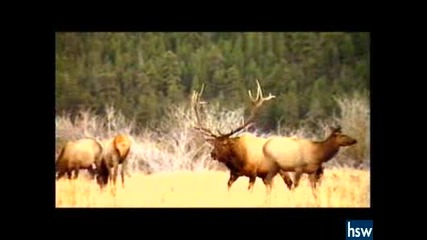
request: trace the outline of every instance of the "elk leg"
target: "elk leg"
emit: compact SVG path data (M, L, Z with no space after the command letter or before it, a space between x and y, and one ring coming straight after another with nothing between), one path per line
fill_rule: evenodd
M110 177L110 173L109 168L105 160L101 160L96 163L96 180L101 190L108 185L108 181Z
M98 169L96 176L96 180L98 184L99 185L101 190L106 186L108 185L109 176L109 172L108 168L104 167L102 169Z
M292 188L292 185L293 183L289 174L286 172L282 170L280 170L279 173L280 175L284 181L289 190L293 189Z
M322 165L315 173L316 181L316 185L317 183L320 187L321 184L324 172L324 168Z
M309 173L309 178L310 184L312 189L316 189L317 185L316 187L317 181L317 174L315 173L311 173L310 175Z
M89 166L88 171L90 174L92 180L96 179L95 178L96 172L96 168L90 167Z
M309 179L313 195L315 199L317 199L316 188L317 175L316 172L314 173L309 174Z
M75 168L74 171L74 179L77 179L79 174L79 168Z
M67 171L67 175L69 180L73 179L72 178L72 170L68 170L70 171Z
M105 162L106 171L105 171L106 173L104 178L106 179L106 183L108 183L105 185L112 185L113 178L113 174L112 174L113 172L110 166L106 163Z
M125 174L123 166L122 165L121 174L121 178L122 186L124 189L125 185L124 174Z
M117 163L114 168L113 177L113 183L114 187L116 184L116 182L118 174L118 167L119 167Z
M122 185L123 189L125 185L125 182L124 178L125 172L127 169L127 161L125 161L122 163L121 170L121 175Z
M295 171L294 182L294 186L293 190L294 190L298 187L299 183L301 177L303 172L302 169L296 169Z
M249 181L248 190L252 191L250 192L253 193L254 186L256 179L256 175L253 175L249 177Z
M239 177L239 175L235 173L231 172L230 171L230 176L227 184L228 188L227 190L229 191L232 185Z
M67 172L61 172L63 171L59 172L57 176L56 175L56 180L58 180L62 178L65 174Z
M270 194L272 190L272 181L273 179L279 171L276 169L272 171L271 171L262 179L266 187L267 193L267 195L271 195Z
M278 169L273 170L275 171L271 171L262 179L266 187L266 198L265 203L266 205L270 205L271 201L271 199L272 183L273 179L278 172Z
M115 164L115 166L113 166L113 169L109 167L108 166L109 170L109 174L111 182L112 186L111 184L111 193L114 197L116 194L116 182L118 171L118 164Z

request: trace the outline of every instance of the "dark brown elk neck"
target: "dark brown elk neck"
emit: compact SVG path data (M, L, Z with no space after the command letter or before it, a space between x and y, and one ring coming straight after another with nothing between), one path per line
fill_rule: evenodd
M244 163L242 159L245 159L245 156L242 155L242 149L240 149L238 143L237 145L238 138L235 138L234 141L230 142L230 150L227 155L224 155L222 160L219 161L222 162L232 171L239 172L239 168L240 170L244 165Z
M229 152L229 154L225 154L219 157L218 161L224 164L230 171L235 172L239 172L241 168L242 168L244 164L243 163L237 155L232 151L233 152Z
M228 169L232 172L236 172L236 173L240 172L241 168L243 167L243 163L241 161L237 161L239 160L235 158L229 158L231 159L227 159L229 160L224 162L224 163Z
M319 162L326 162L333 158L337 153L339 150L339 145L331 138L329 138L324 141L318 142L313 142L315 147L315 152L314 150L315 155L315 159Z

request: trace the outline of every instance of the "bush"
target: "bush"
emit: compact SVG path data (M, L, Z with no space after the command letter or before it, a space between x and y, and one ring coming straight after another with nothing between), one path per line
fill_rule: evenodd
M343 161L348 163L347 159L352 161L353 166L358 167L364 167L369 166L370 162L370 112L369 97L359 93L355 93L350 97L336 97L335 100L338 104L340 111L340 116L336 117L336 121L341 125L346 134L347 134L358 140L357 144L349 148L346 148L341 155Z
M87 136L96 137L100 139L113 137L116 133L126 133L131 135L134 140L134 145L129 156L129 168L130 172L141 171L146 173L175 171L180 170L191 170L195 171L208 169L225 170L225 166L211 159L210 152L212 148L193 127L197 125L192 109L186 104L171 106L156 128L147 128L136 132L134 122L126 119L121 113L116 111L111 107L106 107L106 115L101 117L88 110L83 110L73 120L69 114L64 114L56 117L56 129L57 155L61 146L68 140L78 139ZM330 132L330 126L342 125L343 132L357 139L358 143L354 146L347 148L342 148L337 156L328 164L337 165L345 165L355 167L369 167L370 153L370 113L367 97L360 94L355 94L350 97L335 97L340 110L338 115L333 115L328 121L314 121L315 128L310 127L314 122L303 122L299 128L281 127L277 133L281 135L302 137L314 140L323 140ZM223 109L217 104L207 104L203 110L207 113L203 120L207 128L224 133L242 124L244 109L240 108L232 110ZM254 131L257 136L268 136L274 133L261 133Z

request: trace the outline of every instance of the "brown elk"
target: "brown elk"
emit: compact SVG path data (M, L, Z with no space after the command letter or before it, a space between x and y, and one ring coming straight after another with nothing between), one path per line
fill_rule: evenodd
M101 168L102 163L103 151L104 148L102 143L96 139L88 137L88 138L81 139L74 141L69 141L65 143L61 150L56 162L56 171L58 174L56 178L58 180L62 178L67 173L69 179L73 178L72 177L72 173L74 170L74 179L78 178L80 168L81 169L87 169L93 177L97 174L97 169ZM101 172L101 176L97 177L98 184L102 185L106 184L106 179L105 172Z
M227 185L229 190L234 182L241 176L245 176L249 178L248 190L252 190L257 177L262 178L267 187L272 187L267 185L266 178L268 173L271 172L269 164L264 162L264 158L262 148L264 144L268 139L256 136L247 132L241 136L232 137L232 135L242 131L252 125L258 110L264 102L276 97L271 95L264 97L259 83L257 79L257 94L254 99L249 89L249 97L252 102L252 109L249 118L240 126L232 130L228 133L224 134L218 131L218 135L203 126L200 116L200 107L202 103L200 100L204 88L203 85L199 93L193 91L192 102L192 107L195 113L198 125L194 128L209 138L205 139L214 147L210 154L212 158L226 165L230 172L230 176ZM282 171L279 173L290 190L292 185L292 181L288 173Z
M104 148L103 155L103 163L104 163L103 167L106 167L108 173L107 174L115 187L117 178L119 165L121 165L121 172L122 188L125 184L124 175L127 167L128 161L128 156L131 149L132 143L130 136L123 134L119 134L114 137L103 141Z
M281 137L279 136L270 138L263 146L263 151L267 164L271 166L270 170L266 178L267 183L270 183L276 174L284 171L289 172L295 172L294 179L294 188L298 187L301 175L304 173L308 174L310 183L314 197L316 197L315 191L316 187L316 183L319 179L319 175L323 175L323 169L322 164L332 159L338 152L340 147L349 146L356 144L358 140L346 135L341 132L341 127L339 127L333 128L329 136L324 141L312 141L307 139L299 138Z

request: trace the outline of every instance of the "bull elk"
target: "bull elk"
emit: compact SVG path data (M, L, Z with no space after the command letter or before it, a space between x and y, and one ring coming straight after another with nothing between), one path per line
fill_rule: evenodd
M319 179L319 175L323 174L323 169L322 164L332 159L338 152L341 147L350 146L356 144L357 140L342 133L340 126L330 129L332 130L328 137L322 141L313 141L301 138L279 137L281 136L272 137L264 144L263 151L266 161L271 167L267 175L267 182L271 180L276 174L284 171L289 172L295 172L294 179L294 189L298 187L301 176L304 173L308 174L310 183L314 197L317 198L315 191L316 187L316 183Z
M229 190L234 182L241 176L245 176L249 178L248 190L252 190L257 177L261 177L268 190L272 186L269 184L267 176L269 172L272 172L271 167L268 163L264 161L263 149L263 145L267 142L267 138L258 137L250 133L246 133L241 136L233 137L231 136L241 131L252 125L258 110L266 102L276 97L270 93L268 97L263 96L262 90L258 80L256 80L257 86L257 94L255 98L252 95L250 89L248 92L252 105L251 114L243 124L227 133L223 135L219 130L217 135L210 130L203 126L200 114L201 103L200 98L203 92L204 86L202 86L200 92L194 91L192 97L191 104L195 114L197 122L195 129L207 137L205 140L213 146L211 153L212 158L224 164L231 171L227 185ZM279 173L287 186L290 189L292 185L292 181L288 173L283 171Z

